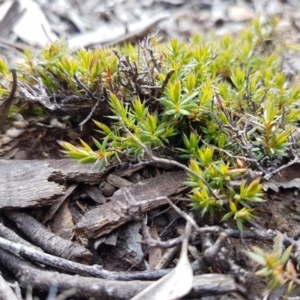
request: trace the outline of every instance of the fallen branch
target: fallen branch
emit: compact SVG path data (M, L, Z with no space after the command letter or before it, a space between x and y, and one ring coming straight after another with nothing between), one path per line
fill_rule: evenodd
M132 297L143 289L147 287L151 282L132 281L128 282L114 281L97 278L76 276L41 270L30 263L4 250L0 251L0 263L11 271L16 277L21 287L25 288L30 285L34 289L45 291L49 291L52 286L57 287L59 293L60 292L72 289L76 286L76 296L82 299L87 299L91 297L105 299L113 300L122 299L128 299Z
M5 239L0 237L0 248L4 249L12 253L20 256L29 260L38 262L44 265L47 265L66 272L69 272L83 276L89 276L111 280L121 280L125 281L134 280L153 280L158 279L165 275L169 273L172 269L157 270L153 271L129 272L116 272L104 270L101 266L97 265L90 266L75 262L62 258L54 256L50 254L44 253L39 252L32 248Z
M5 214L9 219L16 223L20 230L31 240L37 245L48 252L60 257L62 257L74 261L78 261L84 263L90 264L92 261L92 254L87 249L76 243L66 240L55 234L47 230L45 226L39 222L34 218L28 214L16 211L6 211Z
M116 300L130 299L142 290L151 284L151 282L135 281L133 280L129 282L108 280L97 278L85 277L60 274L56 272L42 271L28 262L4 250L0 251L0 263L7 268L16 276L21 287L26 288L27 286L44 291L48 291L53 286L57 287L59 292L69 290L76 287L76 296L83 298L94 297L98 299L101 295L101 299ZM194 276L192 291L187 295L191 297L196 297L212 295L220 295L232 292L238 292L244 290L236 284L234 277L230 275L214 274Z

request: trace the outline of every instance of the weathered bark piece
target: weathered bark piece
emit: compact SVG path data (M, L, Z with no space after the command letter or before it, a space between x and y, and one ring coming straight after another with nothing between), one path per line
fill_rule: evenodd
M80 164L76 161L68 159L60 160L30 160L26 161L10 160L0 160L0 208L15 208L30 207L46 205L50 205L57 201L57 197L64 195L65 188L63 184L67 181L72 182L80 182L90 184L98 184L101 180L101 174L99 174L99 167L101 163L95 166L92 164Z
M148 179L142 181L136 184L120 189L111 197L111 201L91 210L77 223L76 228L77 232L88 238L95 238L109 233L113 230L132 219L132 217L137 216L142 212L143 213L167 203L166 200L162 199L148 202L140 205L139 207L131 208L129 213L123 211L122 207L130 205L125 195L125 194L129 192L136 202L165 196L169 196L177 192L181 188L183 187L183 183L186 178L186 174L181 171L173 171Z
M56 160L47 160L49 167L55 169L55 170L48 180L58 182L62 181L75 182L90 184L92 185L95 184L99 184L102 180L102 174L106 171L105 169L100 173L99 171L103 162L102 160L95 164L81 164L76 160L66 159Z
M110 174L107 179L107 182L112 185L118 188L120 188L132 185L133 183L121 177L111 174Z
M106 200L105 196L104 196L99 188L100 187L95 186L85 185L84 184L83 189L89 196L93 200L97 203L100 204L102 204L106 202Z
M42 271L28 262L4 250L0 251L0 263L7 268L16 276L21 287L26 288L27 286L44 291L49 291L51 286L56 286L59 292L69 290L76 287L76 296L80 297L84 299L91 297L104 300L122 300L131 298L151 284L151 281L139 281L135 280L129 281L115 281L97 278L76 276L61 274L56 272ZM221 295L231 292L239 292L239 287L234 280L234 276L219 274L207 274L194 277L192 289L188 296L196 298L203 296Z
M92 262L92 253L80 245L69 241L64 239L57 235L47 230L45 226L39 222L34 218L28 214L16 211L6 211L5 213L7 217L15 223L25 235L37 245L43 249L47 252L70 260L88 264Z
M103 244L113 246L115 247L117 244L117 242L119 234L120 228L119 228L115 230L114 231L107 235L105 235L95 240L94 245L94 249L96 249L101 245Z
M150 268L145 260L145 254L143 251L141 241L142 243L142 236L139 232L141 228L141 222L130 222L127 224L123 225L120 229L118 233L118 240L117 247L112 247L110 254L114 257L118 257L118 264L122 264L122 262L125 266L129 263L132 266L136 266L140 270L146 270Z
M47 162L37 161L22 161L0 160L0 208L12 208L17 207L17 208L33 206L49 205L54 202L57 197L61 196L64 192L64 186L61 185L54 182L49 182L48 179L53 173L54 169L48 167Z
M13 291L9 285L0 274L0 299L3 300L19 300L18 298Z

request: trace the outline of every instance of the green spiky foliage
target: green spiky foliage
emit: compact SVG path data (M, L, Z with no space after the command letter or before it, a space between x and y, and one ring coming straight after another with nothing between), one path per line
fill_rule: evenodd
M283 236L279 231L274 240L274 245L272 251L268 253L264 251L258 247L254 246L252 252L248 251L246 253L252 260L259 264L263 268L255 273L257 276L266 277L270 279L268 286L270 291L274 291L282 286L286 286L286 292L285 297L288 297L293 290L295 286L293 279L297 277L297 273L290 259L289 259L292 251L293 245L291 245L283 251Z
M187 171L186 185L190 187L191 208L215 218L217 212L219 221L234 220L241 232L245 222L255 219L255 208L264 198L261 181L244 176L250 169L259 171L267 177L278 167L283 157L287 161L298 155L300 143L293 137L300 115L300 89L296 79L292 80L284 73L282 52L293 51L294 46L286 45L276 27L279 21L274 17L263 23L255 19L249 28L242 30L238 35L206 38L196 35L188 41L181 41L175 37L166 43L160 43L154 38L149 46L148 42L137 46L126 44L116 49L79 50L73 54L64 42L54 43L39 53L26 50L24 62L20 64L17 71L20 97L31 100L35 98L49 99L51 105L57 100L69 99L68 104L81 100L94 102L89 109L100 99L99 109L93 116L95 125L104 138L100 141L93 139L94 145L89 145L81 139L78 146L59 140L66 155L83 163L94 163L102 160L102 168L112 160L148 160L147 149L159 156L173 155L173 160L182 160ZM288 260L292 247L281 253L278 248L282 238L277 236L273 253L266 253L256 247L249 257L264 267L257 275L269 277L271 290L288 283L288 293L294 287L291 278L296 275ZM11 74L5 61L0 58L0 97L4 98L10 91ZM100 111L105 105L109 107L103 116ZM101 115L101 123L97 117L97 113ZM232 185L236 181L241 183L237 186Z
M249 167L266 173L272 162L291 155L291 142L289 138L299 117L299 87L289 83L281 68L281 53L286 47L276 36L276 19L272 19L264 25L255 19L251 27L241 32L238 37L225 36L205 41L199 36L195 36L187 43L174 38L165 44L155 44L153 58L143 50L138 53L138 48L126 46L123 54L117 54L119 69L114 63L115 69L110 71L114 84L119 85L117 92L111 89L109 101L112 114L107 117L113 120L113 126L95 121L96 126L105 137L106 150L96 150L97 156L86 154L89 159L81 157L82 161L107 157L120 159L126 152L126 157L144 159L145 149L141 144L163 155L171 149L176 150L179 157L190 160L189 167L191 171L186 184L192 188L190 196L193 208L214 216L216 211L224 211L222 222L232 218L236 221L238 228L242 231L244 221L254 219L253 209L256 203L263 201L262 186L257 179L247 183L243 181L238 190L231 187L230 182L245 173ZM131 72L138 74L140 81L131 77L131 82L123 76L129 76ZM72 151L68 145L63 143L66 153L72 157ZM80 151L90 151L84 144ZM132 96L128 105L128 93ZM123 69L126 61L127 73ZM132 87L139 84L139 89ZM142 89L144 93L141 98Z
M124 160L145 159L145 149L150 149L158 155L175 154L174 159L185 159L190 171L186 184L191 187L190 197L193 208L214 216L216 211L221 212L223 222L233 217L239 229L243 230L243 222L254 218L254 206L263 201L262 186L257 179L251 182L241 181L240 188L234 188L230 183L234 180L240 178L251 168L267 174L276 167L282 158L289 158L298 151L298 145L291 137L300 115L300 95L299 86L289 81L282 68L282 52L289 48L282 42L280 33L276 31L277 19L273 18L264 23L254 20L250 27L242 31L235 37L230 36L212 37L205 40L200 36L194 36L188 41L181 41L175 37L166 43L159 43L156 39L152 39L151 47L145 45L133 46L128 44L116 49L80 50L72 54L64 42L55 43L37 54L29 51L25 52L25 62L19 65L18 79L23 89L23 97L29 87L39 84L53 99L73 96L94 101L101 98L100 106L105 104L109 106L109 112L105 115L109 123L98 121L95 113L95 124L103 135L103 141L94 140L94 147L82 141L79 147L64 142L60 142L66 154L82 162L96 162L103 159L106 164L111 160ZM8 72L5 63L0 60L0 71L4 78Z

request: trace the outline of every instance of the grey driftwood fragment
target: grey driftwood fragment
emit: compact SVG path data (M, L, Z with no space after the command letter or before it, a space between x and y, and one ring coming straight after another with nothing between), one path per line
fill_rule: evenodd
M163 197L168 197L175 193L180 189L184 187L183 183L187 177L184 171L173 171L145 180L133 185L119 189L110 199L111 201L95 208L91 210L77 223L76 228L77 232L88 238L96 238L108 233L136 217L143 213L167 203L167 201L163 199L151 201L144 203L138 207L131 208L128 212L124 211L124 206L130 206L131 203L129 203L126 197L126 193L131 195L135 202Z
M98 184L101 180L101 174L99 174L99 165L93 168L93 164L83 165L69 159L55 160L0 160L0 208L18 208L39 206L46 205L50 205L54 203L58 197L65 194L65 182L81 182L91 184Z

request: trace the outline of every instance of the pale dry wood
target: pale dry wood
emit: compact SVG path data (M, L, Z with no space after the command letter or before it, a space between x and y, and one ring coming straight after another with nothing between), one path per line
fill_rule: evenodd
M143 213L167 203L168 202L164 199L152 201L143 201L144 200L152 199L164 196L169 196L175 193L182 187L186 177L185 172L179 171L173 171L148 179L142 181L136 184L120 189L111 197L111 201L91 210L77 223L76 228L77 232L88 238L96 238L108 233ZM124 206L130 206L126 194L129 194L136 203L142 201L144 202L138 207L133 207L128 211L124 211Z
M7 283L1 275L0 276L0 299L3 300L20 300L13 291L9 285L8 282Z
M198 276L194 276L193 286L188 296L191 298L196 297L202 296L221 295L232 292L240 292L244 294L245 290L235 282L234 276L230 275L220 274L205 274Z
M169 16L168 14L162 13L151 18L147 20L143 20L135 24L129 24L128 33L124 32L124 27L117 28L113 31L108 34L105 34L99 29L93 32L86 33L73 37L68 40L68 46L73 50L88 46L97 45L102 44L100 45L110 46L123 43L128 43L137 41L145 36L162 21L166 20Z
M58 37L54 31L53 31L49 22L39 3L35 1L19 1L21 9L25 11L22 15L14 25L13 28L13 34L17 36L21 40L25 42L28 46L33 47L45 47L51 42L56 41Z
M0 160L0 208L15 208L30 207L46 205L50 205L56 202L58 197L64 195L66 182L81 182L91 184L96 184L100 182L102 177L99 171L99 164L95 166L92 164L83 165L68 159L60 160L32 160L28 161L10 160Z
M56 171L48 166L47 162L37 161L20 161L0 160L0 208L19 208L33 206L49 205L54 202L55 202L56 198L64 194L64 186L53 182L49 182L48 178Z
M14 27L24 12L25 10L24 8L22 9L19 1L13 1L10 6L6 12L5 16L2 19L0 23L0 36L2 37L6 37Z

